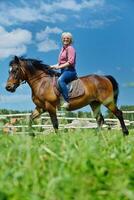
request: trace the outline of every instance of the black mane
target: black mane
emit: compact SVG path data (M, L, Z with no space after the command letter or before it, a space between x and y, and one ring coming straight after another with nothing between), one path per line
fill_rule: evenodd
M60 73L55 71L52 69L51 68L49 65L45 64L40 60L28 58L20 57L17 58L21 61L23 61L27 63L27 68L29 69L30 73L34 74L36 72L34 71L41 70L45 72L51 76L59 76L60 74ZM17 64L15 59L13 59L10 63L9 65Z

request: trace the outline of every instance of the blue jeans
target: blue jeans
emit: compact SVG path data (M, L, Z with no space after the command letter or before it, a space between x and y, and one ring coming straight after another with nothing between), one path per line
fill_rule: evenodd
M68 89L67 84L72 81L77 77L76 71L74 70L65 70L63 71L62 69L62 73L58 79L58 85L61 93L64 99L64 100L68 102L69 100L68 93Z

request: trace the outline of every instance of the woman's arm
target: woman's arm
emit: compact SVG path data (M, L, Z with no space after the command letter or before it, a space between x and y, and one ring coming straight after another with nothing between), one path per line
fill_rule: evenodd
M57 64L49 66L53 69L54 69L60 64L57 63Z
M66 49L67 53L67 62L63 63L65 64L60 64L59 66L59 64L51 66L52 69L60 69L65 68L69 66L74 66L75 64L76 54L75 49L71 46L70 46Z
M67 60L70 65L73 66L75 65L76 57L76 52L73 46L69 46L67 50L68 58L68 60Z
M59 64L51 66L52 69L60 69L70 66L70 63L68 62L65 63L60 65L57 65Z

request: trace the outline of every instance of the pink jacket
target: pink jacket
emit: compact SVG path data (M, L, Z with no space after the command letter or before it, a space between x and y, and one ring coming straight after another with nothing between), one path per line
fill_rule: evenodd
M76 59L76 53L74 48L70 45L66 47L64 47L62 48L60 54L59 55L58 64L60 65L61 64L65 64L63 63L69 62L69 64L75 67Z

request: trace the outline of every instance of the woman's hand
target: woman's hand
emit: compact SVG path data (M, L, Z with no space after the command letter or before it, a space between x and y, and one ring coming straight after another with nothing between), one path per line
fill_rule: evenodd
M57 65L53 65L52 64L51 69L57 69L55 70L59 69L59 66Z
M55 69L56 70L65 68L69 66L71 64L68 62L65 63L60 65L56 64L58 65L53 65L52 64L51 69Z

